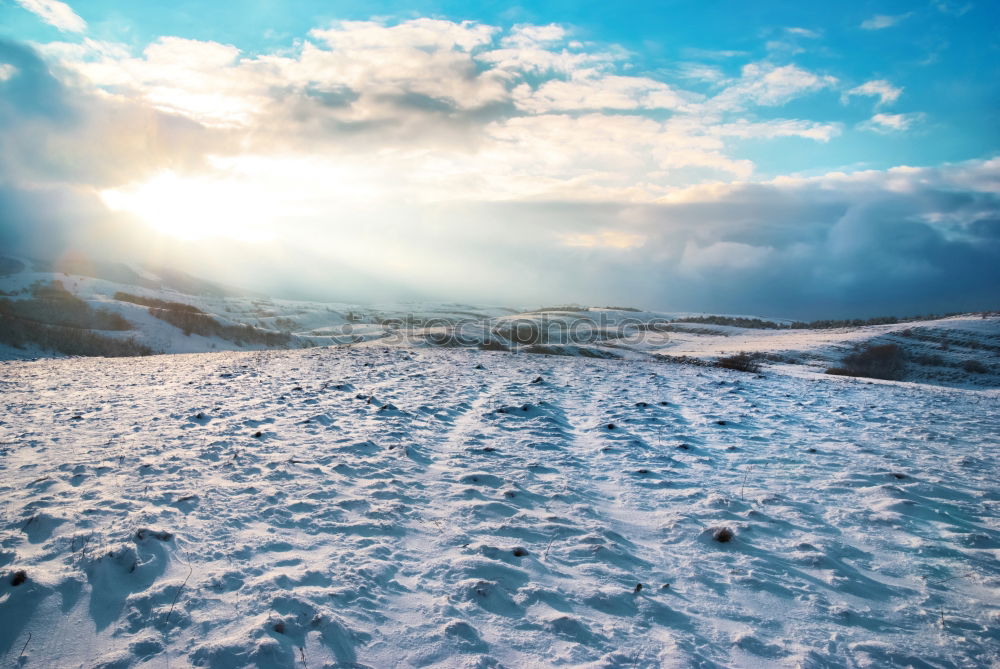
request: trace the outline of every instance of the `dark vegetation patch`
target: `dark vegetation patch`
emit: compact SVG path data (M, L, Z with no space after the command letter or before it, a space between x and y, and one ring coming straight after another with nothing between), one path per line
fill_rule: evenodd
M658 353L654 354L654 358L662 362L678 364L685 364L704 367L715 365L712 362L699 358L691 356L663 354Z
M596 348L577 346L543 345L529 345L519 349L521 352L531 354L566 356L576 356L599 359L617 359L621 357L618 354L608 351Z
M133 329L131 324L119 315L102 309L94 309L86 302L69 293L59 281L48 283L39 282L30 287L31 297L17 300L0 299L0 343L23 349L33 345L41 349L69 355L110 357L122 357L151 355L155 351L131 338L117 338L96 333L90 330L124 331Z
M153 307L175 311L203 314L204 312L195 306L183 303L136 295L119 291L114 294L113 298L116 300L148 307Z
M691 323L726 326L759 329L782 329L782 324L772 321L755 318L734 317L709 315L710 316L696 316L684 317L673 319L673 322L680 323Z
M274 326L283 332L291 332L296 329L298 325L296 321L290 318L280 317L276 317L273 322Z
M789 323L780 323L764 319L713 315L684 317L675 319L671 322L682 323L695 323L726 326L756 329L826 329L894 324L920 321L935 320L960 314L962 312L953 312L945 314L932 314L907 317L884 316L865 319L824 319L812 321L797 321Z
M730 336L732 333L728 331L707 327L694 327L686 323L678 324L669 324L673 321L654 321L649 323L636 326L636 331L649 331L663 333L672 333L670 332L693 334L712 336Z
M957 331L937 328L923 327L906 329L896 334L901 337L922 342L928 344L936 345L939 350L947 351L958 348L988 351L995 353L1000 353L1000 338L996 335L988 335L977 338L968 335L961 337ZM998 343L990 343L982 339L990 340Z
M756 373L760 371L760 361L763 357L762 355L746 352L742 352L735 355L728 356L717 359L715 363L716 367L744 372Z
M988 372L988 368L979 361L974 359L970 359L963 362L961 366L964 371L977 374L984 374Z
M841 366L827 369L827 374L893 380L901 377L905 370L906 364L906 357L902 348L896 344L868 344L858 347L842 359Z
M911 353L909 359L914 363L926 366L931 366L946 367L950 366L949 362L945 360L942 356L936 354L920 353Z
M203 313L184 310L180 311L155 307L149 307L149 313L155 317L167 322L182 330L185 335L197 334L203 336L217 336L240 345L249 344L262 344L268 346L287 346L292 340L290 333L265 330L244 324L228 325L221 323L211 316Z
M577 305L564 305L560 306L548 306L525 312L523 313L563 312L584 312L589 311L589 307L584 307Z
M72 328L98 330L125 331L132 329L132 325L120 315L104 309L96 309L66 290L60 280L50 282L37 282L29 288L30 298L12 300L0 299L0 314L13 318L48 325L54 325Z
M721 527L713 529L712 536L713 540L722 543L728 543L735 537L734 533L729 527Z
M23 320L0 313L0 342L21 349L34 345L42 349L69 355L107 357L128 357L153 355L155 351L131 338L121 339L101 335L85 330L44 324Z
M888 325L901 323L936 320L953 316L960 315L961 312L951 312L943 314L930 314L905 317L884 316L865 319L829 319L806 322L793 322L788 327L795 329L825 329L879 325Z

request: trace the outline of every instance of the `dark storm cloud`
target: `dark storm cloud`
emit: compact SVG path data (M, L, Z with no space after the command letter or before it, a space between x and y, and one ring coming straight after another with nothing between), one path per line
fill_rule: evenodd
M33 117L46 119L53 122L70 122L73 117L72 111L66 100L64 87L51 73L47 65L34 50L25 45L0 37L0 63L13 68L6 79L0 77L0 129L10 126L19 120Z
M0 39L0 63L13 68L8 76L0 81L0 178L9 185L20 183L73 185L87 187L109 187L166 168L197 170L208 151L224 151L231 141L225 132L206 128L192 120L152 109L140 102L96 93L93 89L76 83L71 75L56 72L28 45Z
M700 200L651 205L595 205L575 203L521 203L478 207L452 214L456 219L479 221L450 238L468 254L482 259L477 273L465 284L507 288L497 299L534 294L538 301L628 304L672 310L708 311L808 318L978 310L1000 307L1000 196L989 186L1000 167L997 161L915 171L902 177L880 172L857 178L804 180L799 182L733 186ZM611 242L626 239L619 248Z

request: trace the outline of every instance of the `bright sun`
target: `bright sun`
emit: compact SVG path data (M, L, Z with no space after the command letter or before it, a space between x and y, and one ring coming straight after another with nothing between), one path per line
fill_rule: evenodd
M245 181L233 179L181 177L168 170L143 183L116 189L103 190L100 194L102 199L113 210L132 213L159 231L183 239L196 239L208 237L226 237L250 241L261 241L270 238L267 227L275 214L273 205L259 188Z

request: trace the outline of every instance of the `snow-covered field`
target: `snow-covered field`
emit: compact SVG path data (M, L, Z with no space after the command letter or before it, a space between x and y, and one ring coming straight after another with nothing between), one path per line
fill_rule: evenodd
M0 665L36 667L532 667L559 666L629 667L1000 667L1000 484L998 391L828 377L795 365L793 375L769 368L764 376L643 359L604 360L430 348L372 346L105 359L0 362Z

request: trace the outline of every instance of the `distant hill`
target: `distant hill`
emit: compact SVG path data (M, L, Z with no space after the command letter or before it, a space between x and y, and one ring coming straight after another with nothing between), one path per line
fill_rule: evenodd
M716 315L644 311L632 306L604 307L565 305L531 309L439 303L399 303L367 305L286 300L246 292L171 270L73 258L56 263L0 256L0 360L65 355L131 356L158 353L195 353L228 350L284 349L323 346L459 347L532 354L652 360L658 362L727 366L734 370L797 369L813 373L835 372L955 386L1000 387L1000 317L994 313L802 323L747 315ZM851 364L872 358L866 347L896 356L881 366Z

